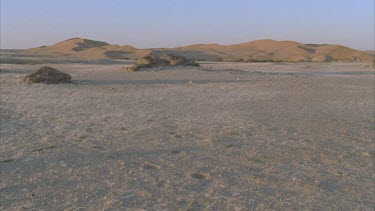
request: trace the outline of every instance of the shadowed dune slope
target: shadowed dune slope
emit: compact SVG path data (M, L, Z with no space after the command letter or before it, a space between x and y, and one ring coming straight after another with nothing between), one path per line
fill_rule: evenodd
M57 56L88 59L137 59L149 55L159 56L163 54L174 54L197 60L226 61L243 61L247 62L260 61L315 61L319 62L324 61L372 61L375 57L365 52L338 45L320 44L304 44L292 41L259 40L240 44L229 45L209 44L198 44L174 48L142 49L138 49L128 45L123 46L115 45L111 45L105 42L96 41L78 38L73 38L50 46L43 46L38 48L28 49L24 52L40 55Z
M25 52L35 54L48 56L67 57L89 59L136 59L150 54L152 52L149 50L145 50L137 49L131 46L127 45L123 46L115 45L111 45L105 42L96 41L92 40L77 38L73 38L58 43L50 46L43 46L38 48L34 48L25 50Z

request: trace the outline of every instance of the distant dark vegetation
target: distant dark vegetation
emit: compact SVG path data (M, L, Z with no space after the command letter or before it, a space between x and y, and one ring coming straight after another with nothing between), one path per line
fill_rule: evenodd
M318 47L325 46L328 44L304 44L307 46L314 47Z
M309 53L314 53L317 51L315 49L307 48L303 46L298 46L298 48L302 49Z
M124 55L126 55L131 53L132 52L120 51L109 51L105 52L105 55L111 59L118 59L129 60L129 58Z

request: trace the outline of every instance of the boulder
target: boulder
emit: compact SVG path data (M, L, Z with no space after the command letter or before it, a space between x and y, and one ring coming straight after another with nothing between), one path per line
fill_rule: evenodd
M180 56L166 54L159 57L153 56L147 56L139 59L135 65L128 67L124 67L123 70L129 72L137 71L138 70L142 68L164 67L183 66L200 66L200 65L192 60L188 59L184 57Z
M166 61L164 62L170 65L168 66L200 66L200 65L192 60L185 58L185 57L173 55L166 54L160 57L160 59L164 61Z
M56 84L65 83L70 83L71 81L71 76L68 74L62 72L51 67L45 66L44 66L34 73L28 75L24 78L24 82L29 83L27 84L36 83Z
M137 65L148 66L148 65L150 66L154 66L158 64L159 63L161 62L155 57L151 56L147 56L139 59L138 58Z

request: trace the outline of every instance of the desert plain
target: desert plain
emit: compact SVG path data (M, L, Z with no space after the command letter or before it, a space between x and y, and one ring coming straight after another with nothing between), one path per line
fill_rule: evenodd
M289 63L285 62L264 63L200 62L201 67L156 68L130 73L121 71L122 67L132 65L134 61L127 61L122 64L78 64L70 63L50 64L1 64L1 91L0 206L2 210L359 210L371 210L375 207L374 166L375 151L374 140L374 96L375 92L374 69L367 64L338 62L328 63ZM26 84L22 81L25 75L33 72L44 65L48 65L71 75L73 83L52 85L42 84Z

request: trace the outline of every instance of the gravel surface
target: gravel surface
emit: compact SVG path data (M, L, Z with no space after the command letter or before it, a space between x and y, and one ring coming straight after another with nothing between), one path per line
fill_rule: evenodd
M199 68L156 69L130 73L122 72L120 65L60 64L27 65L1 65L0 80L1 101L0 172L0 209L5 210L155 210L159 209L178 210L371 210L375 208L374 162L375 154L374 135L375 95L374 70L365 65L352 63L271 63L267 64L217 63L206 62ZM23 77L45 65L49 65L72 76L73 83L54 85L36 84L28 85L22 82Z

